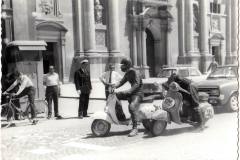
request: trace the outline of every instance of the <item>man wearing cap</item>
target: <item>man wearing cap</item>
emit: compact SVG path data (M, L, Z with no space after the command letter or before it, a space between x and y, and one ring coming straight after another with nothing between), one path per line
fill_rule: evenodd
M109 71L104 72L99 78L101 82L105 85L105 90L106 100L108 97L110 88L110 84L115 84L119 81L120 81L122 77L118 72L114 71L115 70L115 66L113 64L109 64Z
M13 83L3 94L7 94L18 85L19 85L19 89L18 90L16 93L10 93L17 98L19 98L27 95L30 104L29 104L31 109L32 123L34 125L38 123L38 120L35 119L36 115L36 111L35 100L35 96L36 90L33 83L30 78L26 75L23 74L16 70L14 74L15 74L16 78L17 78Z
M89 100L89 96L91 92L92 87L91 83L90 74L88 70L87 71L88 61L89 60L85 59L80 62L81 63L81 67L75 72L74 77L74 81L76 89L80 97L79 98L79 103L78 116L81 120L84 117L88 117L87 113Z
M48 103L48 117L46 118L50 119L52 114L52 100L54 103L54 114L57 119L62 119L58 112L58 98L60 91L60 86L59 75L55 72L54 71L54 66L50 65L49 68L49 73L46 74L43 78L43 85L47 86L46 87L46 94L45 92L46 99Z
M141 101L142 101L143 96L142 87L142 79L141 79L139 74L132 68L132 64L130 60L124 58L124 59L121 60L121 70L126 73L125 74L121 81L114 85L117 88L128 82L131 84L131 88L128 90L121 92L116 93L116 97L117 96L119 100L126 99L128 100L129 104L129 112L130 112L133 125L133 128L129 134L130 137L137 135L138 131L137 126L137 115L136 113Z

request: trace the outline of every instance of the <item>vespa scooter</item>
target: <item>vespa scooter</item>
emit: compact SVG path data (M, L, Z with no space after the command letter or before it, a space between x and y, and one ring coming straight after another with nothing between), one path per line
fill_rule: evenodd
M214 112L212 105L208 103L208 94L204 93L199 93L200 104L199 104L198 108L191 111L187 116L191 117L191 120L187 120L185 116L187 114L183 114L183 108L185 104L183 102L183 98L179 90L183 90L176 82L172 82L170 85L170 89L168 90L166 95L163 101L161 106L159 108L153 115L152 119L147 119L145 123L149 125L148 126L147 129L151 132L153 136L157 136L162 134L161 133L165 130L166 126L163 130L159 130L160 123L164 123L161 121L165 121L166 124L169 123L173 122L180 125L184 123L190 124L191 125L195 127L204 127L206 123L209 119L213 118ZM163 114L158 114L157 112L161 112ZM188 92L186 91L184 90L184 92Z

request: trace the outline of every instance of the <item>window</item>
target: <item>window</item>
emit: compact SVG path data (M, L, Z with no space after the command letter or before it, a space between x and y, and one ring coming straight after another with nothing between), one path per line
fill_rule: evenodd
M188 69L181 69L178 71L178 75L182 76L183 77L188 77L189 75Z
M214 0L214 2L210 2L210 12L213 13L217 13L217 14L221 13L221 9L220 11L221 7L221 3L220 5L217 0Z
M200 72L199 74L198 70L194 69L190 69L190 76L200 76Z

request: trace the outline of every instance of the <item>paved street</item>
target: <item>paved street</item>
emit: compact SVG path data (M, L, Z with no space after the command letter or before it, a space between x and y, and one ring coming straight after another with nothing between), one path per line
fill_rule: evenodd
M81 120L76 118L78 99L70 99L60 98L60 112L64 119L60 120L50 119L52 120L40 120L38 125L32 126L26 121L19 122L15 127L5 129L1 129L1 135L2 141L1 145L2 157L3 160L77 160L128 159L145 160L143 159L156 160L160 159L165 160L237 160L237 113L226 113L216 114L214 119L210 120L205 131L197 131L188 125L179 126L174 124L168 125L167 130L162 136L156 137L152 137L147 133L145 133L142 125L139 125L139 134L135 137L126 137L132 127L128 126L119 126L113 125L109 137L97 138L92 136L90 127L92 121L91 117L87 118ZM93 112L102 110L105 102L95 100L90 102L89 112L91 116Z

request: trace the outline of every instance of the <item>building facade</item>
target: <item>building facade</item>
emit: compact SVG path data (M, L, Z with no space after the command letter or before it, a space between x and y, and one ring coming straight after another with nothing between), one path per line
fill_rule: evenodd
M237 63L237 34L238 30L237 26L237 9L238 0L70 0L2 0L2 15L1 19L3 32L2 37L2 54L4 54L4 48L8 42L18 40L44 40L47 44L47 50L43 52L43 72L46 73L50 64L55 65L56 69L64 83L72 82L73 72L79 67L79 61L84 58L90 59L90 70L92 79L97 81L99 76L105 71L108 63L115 63L118 70L119 68L118 64L121 58L126 57L131 59L135 68L141 72L146 77L156 76L160 68L164 65L189 64L198 67L204 74L214 55L219 64L226 64Z

